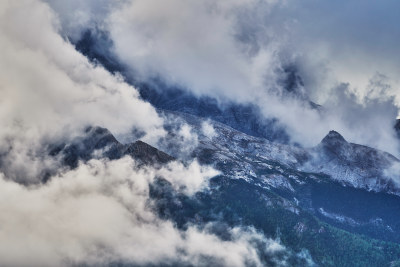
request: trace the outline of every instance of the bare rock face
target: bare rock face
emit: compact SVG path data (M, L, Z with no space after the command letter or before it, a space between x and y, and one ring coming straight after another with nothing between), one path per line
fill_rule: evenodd
M129 155L133 158L142 162L146 164L164 164L169 162L175 160L173 157L153 147L146 143L139 140L135 142L124 146L124 150L123 154L125 155Z

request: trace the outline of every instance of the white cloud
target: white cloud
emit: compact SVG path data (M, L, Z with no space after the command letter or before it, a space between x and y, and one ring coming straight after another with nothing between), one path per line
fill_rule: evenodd
M144 79L160 76L169 83L181 85L199 95L208 94L223 98L247 100L252 100L254 96L264 84L266 76L275 76L274 69L276 67L275 44L272 39L270 44L261 46L256 54L251 52L251 45L245 41L241 42L237 26L239 18L238 13L257 7L258 1L203 1L199 2L178 0L166 1L149 0L151 1L136 0L128 2L120 8L116 8L110 15L108 21L108 27L115 46L115 51L125 63L129 64L136 73ZM264 13L269 10L264 8Z
M118 261L139 264L158 264L168 262L184 262L196 265L205 265L211 259L225 266L244 266L249 263L259 266L263 265L252 242L257 241L265 242L265 251L272 254L286 250L274 241L265 238L253 230L231 229L232 241L223 241L206 230L200 230L192 226L185 231L176 230L172 222L159 219L148 207L150 203L149 194L149 184L155 179L154 171L138 170L133 169L134 163L130 157L114 161L91 160L86 164L53 178L46 185L25 187L12 181L7 181L2 174L0 180L0 264L8 266L66 266L85 263L96 266ZM200 189L199 184L192 184L193 174L197 172L200 179L207 179L210 170L204 170L197 165L187 168L176 165L171 169L158 172L174 185L188 185L184 188Z
M53 9L57 11L57 15L61 25L63 34L74 41L79 40L83 31L89 27L95 27L102 28L104 19L112 9L116 6L123 4L127 0L115 0L111 1L105 0L87 0L83 1L77 0L62 1L58 0L43 0L43 2L49 3Z
M0 47L0 154L7 153L8 157L2 159L4 168L9 178L18 179L18 175L28 180L37 178L42 170L38 155L43 144L53 140L73 137L77 131L88 125L100 125L107 128L119 137L131 132L133 127L146 133L144 140L154 142L165 133L162 128L163 122L151 105L139 99L137 91L123 81L120 77L112 75L100 67L94 66L69 43L63 40L57 32L58 23L49 7L40 1L24 0L22 1L2 1L0 8L0 33L2 41Z
M201 130L202 132L206 137L211 139L216 136L216 132L212 124L208 121L203 121L201 125Z
M181 163L175 162L170 163L166 166L156 171L155 174L165 178L172 183L175 189L180 189L188 195L192 195L197 192L204 188L208 187L208 179L209 179L221 173L209 167L201 167L197 161L194 161L186 167L185 172L181 172L182 165Z
M161 138L157 144L160 149L164 151L168 151L169 154L181 160L192 160L192 153L197 147L199 143L198 136L196 130L186 123L185 120L177 116L170 114L165 114L164 112L163 116L165 123L166 129L167 127L169 133L165 138Z

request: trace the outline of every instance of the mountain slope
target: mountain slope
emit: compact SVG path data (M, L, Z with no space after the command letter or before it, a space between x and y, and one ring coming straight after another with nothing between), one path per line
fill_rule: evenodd
M247 135L220 123L209 121L213 126L216 133L210 138L202 133L202 119L188 114L165 112L172 116L177 116L186 120L197 132L199 136L199 145L192 155L205 164L211 164L230 179L241 180L260 188L272 191L288 200L291 204L289 209L295 210L300 207L306 209L322 220L341 228L368 235L375 238L400 242L400 197L396 196L400 191L388 191L386 187L374 187L373 191L363 187L363 183L374 181L374 185L379 184L385 185L386 178L380 175L373 177L371 173L381 174L375 171L389 167L397 162L396 158L387 153L363 146L348 143L336 132L329 133L320 144L313 148L307 149L280 144ZM357 184L352 184L352 180L346 180L347 177L354 177L360 168L371 168L364 172ZM332 172L338 169L347 169L347 176L341 177L340 173ZM327 165L320 159L328 156L330 160ZM343 143L342 149L336 148L335 142ZM373 160L382 154L382 159L375 161ZM328 164L330 161L336 162L332 166ZM324 173L319 167L325 166ZM338 176L330 176L330 171ZM332 144L334 150L328 150Z
M297 168L309 160L307 150L296 147L273 143L267 140L248 136L220 123L208 122L213 124L216 134L211 138L199 132L200 144L194 154L204 163L211 163L223 173L210 181L210 189L189 197L176 191L163 178L157 178L155 183L150 185L150 194L153 202L151 206L161 218L172 220L182 229L192 224L205 228L210 222L217 227L211 231L224 239L224 228L235 226L246 226L253 227L267 236L278 240L289 249L289 254L282 254L282 259L290 266L313 266L312 262L325 266L374 266L378 264L388 266L400 257L400 245L391 242L400 242L398 238L400 217L384 216L390 213L399 215L400 197L381 193L379 194L343 186L327 176L299 171ZM57 156L63 155L67 165L80 160L88 160L93 157L116 159L124 155L129 155L145 164L162 164L174 158L140 141L126 145L119 143L107 129L96 127L89 127L83 136L74 140L72 144L65 144L57 152L52 150L52 155ZM173 113L189 121L195 129L202 124L202 120L190 115ZM274 262L270 262L268 255L261 255L269 266L279 266ZM362 201L368 205L367 210L358 210ZM352 197L352 202L346 202L345 196ZM380 211L387 203L391 203L390 207ZM340 209L341 205L345 205L346 209ZM376 237L377 231L382 235ZM358 251L356 256L351 252Z

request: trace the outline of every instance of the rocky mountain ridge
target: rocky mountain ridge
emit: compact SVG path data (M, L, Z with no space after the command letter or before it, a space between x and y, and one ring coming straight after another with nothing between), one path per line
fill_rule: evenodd
M121 158L127 155L131 156L136 161L138 165L151 165L156 166L168 163L169 162L175 160L173 157L139 140L128 144L123 144L118 141L108 129L96 126L86 128L82 136L76 138L69 144L64 143L50 146L49 153L52 156L61 156L63 164L74 169L80 160L85 161L95 158L100 158L104 157L112 160Z

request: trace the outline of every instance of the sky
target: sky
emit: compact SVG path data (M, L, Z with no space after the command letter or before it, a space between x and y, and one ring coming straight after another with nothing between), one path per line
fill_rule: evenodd
M175 163L160 170L153 169L137 170L133 159L125 158L116 161L98 160L82 163L76 170L64 170L57 159L45 155L44 149L49 143L66 142L79 135L88 124L106 127L121 141L128 142L132 130L144 132L143 141L154 145L165 136L164 120L150 104L140 99L139 93L118 74L111 74L99 65L95 65L76 50L72 43L87 29L100 29L108 33L113 43L113 51L130 72L145 81L159 76L168 84L182 87L196 95L216 97L222 105L229 101L254 104L261 108L263 116L278 118L294 141L306 146L314 146L332 129L339 131L349 141L375 147L399 155L398 141L392 128L400 107L399 79L400 63L397 47L400 40L399 1L351 1L239 0L202 1L174 0L165 1L149 0L86 1L74 0L1 0L0 5L0 151L2 165L0 175L0 241L0 261L0 265L37 266L58 266L86 263L99 266L120 259L139 264L156 264L163 261L201 263L205 256L229 266L241 266L249 262L262 265L253 243L260 241L271 256L287 249L277 241L267 238L253 229L230 228L231 240L222 240L208 230L189 225L188 230L178 230L171 221L161 219L145 205L150 201L148 184L161 174L176 188L189 196L207 187L207 181L218 172L195 162L186 165ZM323 106L320 112L308 108L303 98L284 96L282 82L285 67L294 65L305 83L302 89L309 99ZM177 131L189 144L197 141L186 124ZM40 184L40 178L49 168L54 174L49 184ZM212 135L213 129L204 124L204 130Z

